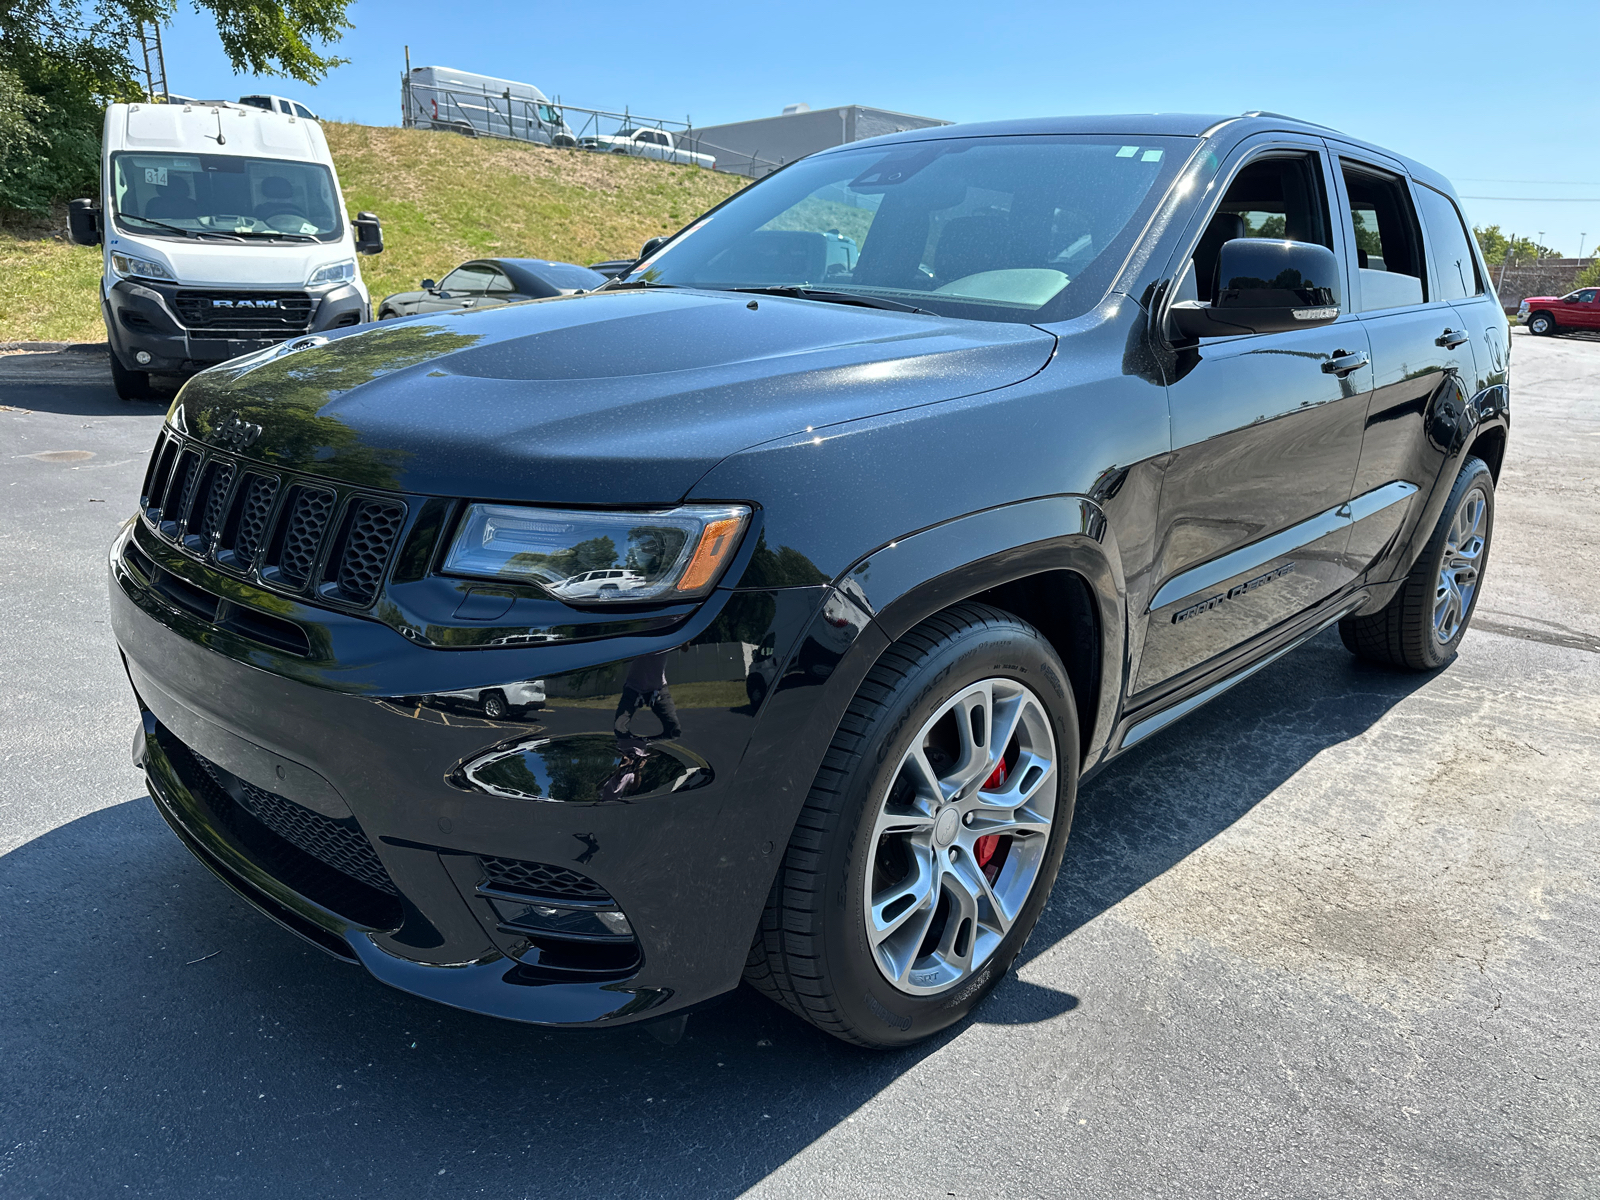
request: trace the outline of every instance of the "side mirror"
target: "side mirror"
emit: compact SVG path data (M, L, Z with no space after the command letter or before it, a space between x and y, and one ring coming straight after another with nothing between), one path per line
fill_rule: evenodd
M436 290L438 285L434 279L426 278L421 281L420 286L422 290L432 292Z
M1338 258L1324 246L1293 241L1243 238L1224 242L1219 250L1217 294L1212 305L1187 300L1173 304L1169 310L1174 325L1184 338L1198 338L1281 332L1330 324L1340 315Z
M357 213L354 223L356 236L355 244L358 254L367 255L380 254L384 249L381 221L378 216L371 212L362 211Z
M641 250L639 257L641 261L648 258L669 240L667 236L657 236L646 241Z
M69 240L76 245L90 246L99 244L102 240L100 217L100 209L94 201L89 199L75 199L68 203L68 218Z

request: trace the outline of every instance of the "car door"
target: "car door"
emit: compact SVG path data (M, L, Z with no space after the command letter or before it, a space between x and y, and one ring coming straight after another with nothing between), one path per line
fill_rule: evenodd
M1600 327L1600 291L1592 287L1578 290L1575 296L1572 323L1573 328L1593 330Z
M1351 296L1367 333L1372 358L1373 386L1352 496L1352 526L1348 552L1353 569L1386 579L1390 573L1386 557L1409 543L1464 409L1476 371L1471 334L1438 277L1429 278L1425 245L1410 183L1401 165L1362 148L1330 143L1340 163L1337 178L1345 239L1356 265Z
M1156 579L1134 691L1173 687L1216 668L1214 660L1328 598L1352 579L1344 554L1349 522L1343 515L1359 455L1371 377L1364 329L1341 298L1341 314L1333 324L1290 332L1205 339L1192 349L1179 351L1168 389L1172 452L1161 484ZM1219 171L1219 199L1199 210L1185 237L1193 270L1183 263L1178 295L1210 300L1220 245L1237 236L1286 238L1325 245L1343 262L1345 251L1331 209L1332 175L1325 147L1316 138L1273 135L1245 143Z
M424 313L454 311L475 307L484 296L491 277L492 268L480 263L467 263L457 268L445 276L433 294L425 294L416 311Z
M1413 177L1412 187L1428 248L1436 299L1448 301L1456 315L1455 332L1446 341L1467 337L1474 371L1464 377L1466 397L1477 402L1480 413L1486 408L1498 409L1509 397L1490 395L1490 389L1503 388L1509 381L1509 331L1505 314L1487 281L1487 273L1458 205L1447 193ZM1463 356L1460 367L1465 371L1468 359Z

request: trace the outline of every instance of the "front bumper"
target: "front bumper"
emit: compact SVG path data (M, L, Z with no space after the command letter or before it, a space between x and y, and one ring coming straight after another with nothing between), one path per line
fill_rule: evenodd
M314 292L315 302L306 328L241 332L239 336L202 336L206 331L188 328L180 319L171 297L178 289L119 278L103 300L103 317L113 351L127 369L164 374L191 374L236 357L253 352L306 333L344 327L367 320L367 301L352 283ZM143 351L150 359L142 363L137 356Z
M816 629L826 587L721 593L672 634L552 646L452 651L418 647L376 622L261 598L280 615L360 626L358 639L336 628L313 644L360 646L363 662L317 663L250 642L178 606L130 566L123 550L141 531L137 519L113 543L110 562L112 623L143 713L138 745L157 807L197 857L254 905L293 931L403 990L473 1011L550 1025L599 1025L664 1015L736 987L778 859L833 729L863 671L817 649L838 631ZM637 952L585 957L587 949L522 924L491 865L508 861L592 880L630 922ZM354 828L368 841L394 894L365 889L283 844L234 803L219 777ZM615 693L633 655L672 649L667 670L681 732L659 741L665 722L645 704L622 717ZM461 699L462 669L477 672L482 689L513 677L544 679L547 701L491 719ZM756 706L746 696L750 653L768 633L791 669ZM203 568L183 562L149 537L139 549L203 587ZM622 758L644 749L630 776ZM881 634L863 624L862 648Z

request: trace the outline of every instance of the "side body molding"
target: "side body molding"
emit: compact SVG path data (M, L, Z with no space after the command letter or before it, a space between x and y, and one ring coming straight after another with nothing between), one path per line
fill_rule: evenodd
M858 560L841 574L834 585L869 615L888 641L899 638L926 617L960 601L1020 579L1051 572L1067 572L1079 578L1091 596L1099 643L1095 648L1097 684L1091 712L1078 714L1090 735L1084 738L1084 765L1096 764L1106 751L1126 682L1126 584L1114 537L1101 509L1087 498L1063 495L1043 497L972 513L890 542Z

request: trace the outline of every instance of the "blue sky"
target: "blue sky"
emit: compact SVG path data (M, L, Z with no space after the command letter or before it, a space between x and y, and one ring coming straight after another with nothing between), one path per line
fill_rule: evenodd
M261 89L298 97L326 118L397 125L404 45L416 65L442 65L530 82L574 105L621 109L704 124L770 115L799 100L817 107L856 103L961 121L1077 113L1172 111L1234 113L1256 108L1292 113L1406 153L1451 176L1473 221L1533 236L1570 255L1600 242L1600 46L1600 1L1548 0L1542 6L1408 0L1267 6L1196 3L954 3L938 0L793 5L706 3L684 7L616 0L601 6L358 0L338 53L353 60L318 86L232 75L211 25L185 7L165 35L171 89L212 99ZM1533 202L1474 197L1534 197Z

